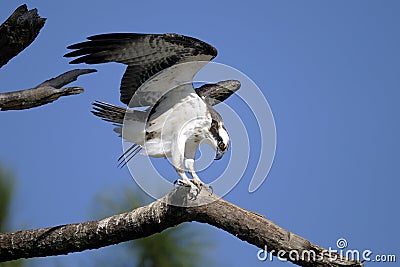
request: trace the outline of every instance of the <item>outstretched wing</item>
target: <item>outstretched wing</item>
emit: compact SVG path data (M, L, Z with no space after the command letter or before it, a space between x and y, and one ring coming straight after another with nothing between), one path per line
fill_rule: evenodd
M213 106L224 101L228 98L234 93L238 90L240 89L241 85L240 81L236 80L227 80L225 81L221 81L214 84L205 84L202 86L196 89L195 90L198 95L203 98L205 102L206 102L210 105Z
M92 113L106 121L114 123L116 125L122 125L125 119L132 121L140 121L145 122L148 116L152 116L157 108L157 104L150 110L150 114L144 111L132 110L106 103L98 101L93 102L93 108ZM225 81L221 81L214 84L205 84L200 87L195 89L196 93L207 103L212 106L224 101L228 98L238 90L240 89L241 83L237 80L227 80Z
M150 78L164 70L178 64L196 61L206 62L197 68L194 68L184 80L191 79L200 68L217 55L217 51L213 46L195 38L177 34L149 34L127 33L113 33L92 36L87 38L89 41L84 42L72 45L67 48L76 50L65 55L65 57L79 57L70 63L74 64L80 63L95 64L110 62L116 62L125 64L128 66L122 78L120 90L120 101L128 105L132 98L139 88L146 90L143 86ZM143 99L130 104L130 106L145 106L154 104L154 99L150 100ZM161 90L155 97L159 96L165 88L157 88L153 82L151 90ZM172 71L169 75L179 75L177 71Z

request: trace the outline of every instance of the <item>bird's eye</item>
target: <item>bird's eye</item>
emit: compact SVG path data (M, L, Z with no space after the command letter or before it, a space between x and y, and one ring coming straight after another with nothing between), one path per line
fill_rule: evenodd
M225 150L225 144L223 143L219 143L219 145L218 145L221 150Z

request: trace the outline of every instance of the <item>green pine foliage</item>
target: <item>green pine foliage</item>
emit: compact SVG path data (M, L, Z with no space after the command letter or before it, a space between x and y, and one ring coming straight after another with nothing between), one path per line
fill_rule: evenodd
M12 199L14 191L14 184L13 175L9 172L5 170L1 165L0 167L0 232L5 232L9 231L9 219L11 210L10 209ZM8 262L0 263L0 267L22 267L24 262L23 260L12 261Z

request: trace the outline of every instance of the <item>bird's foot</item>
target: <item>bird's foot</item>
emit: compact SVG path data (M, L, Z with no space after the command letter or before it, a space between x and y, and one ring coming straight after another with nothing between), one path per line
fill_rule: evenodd
M187 180L187 181L180 179L179 179L174 182L174 185L189 187L190 188L189 193L189 199L192 200L196 200L197 196L200 192L201 188L194 184L192 180Z
M211 195L213 193L213 189L212 186L204 183L199 179L193 179L189 180L199 189L199 193L204 187Z

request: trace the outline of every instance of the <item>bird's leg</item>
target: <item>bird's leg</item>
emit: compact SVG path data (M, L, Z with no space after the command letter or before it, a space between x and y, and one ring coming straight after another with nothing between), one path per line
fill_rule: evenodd
M173 153L172 162L173 165L176 171L181 178L175 181L174 184L178 184L178 185L190 187L189 195L190 199L196 199L197 195L199 194L200 190L187 176L185 173L182 165L183 161L183 154L184 148L181 149L182 153Z
M198 187L199 191L204 187L209 191L212 193L212 187L202 182L195 171L194 164L194 159L192 158L186 158L184 164L185 162L185 167L188 171L190 175L191 175L193 179L190 181Z

